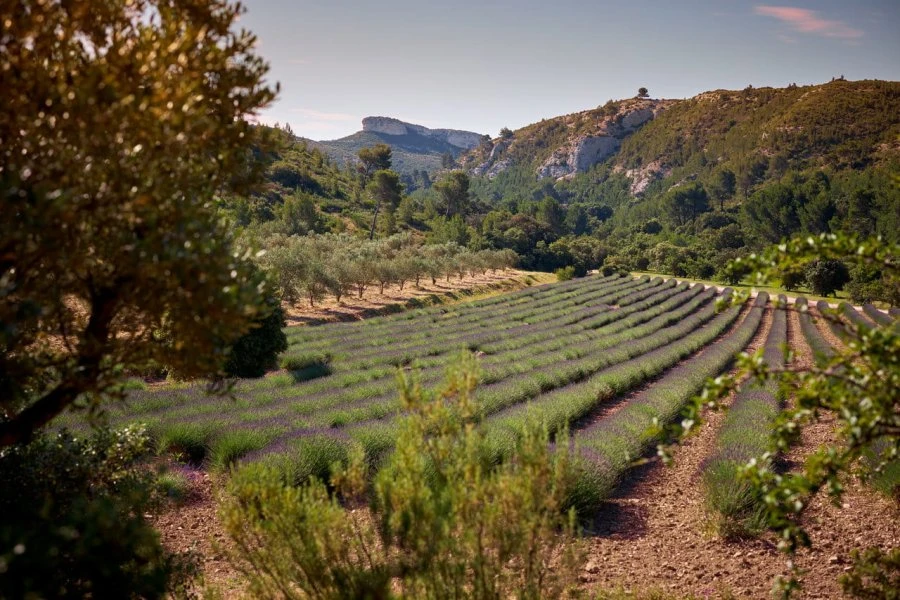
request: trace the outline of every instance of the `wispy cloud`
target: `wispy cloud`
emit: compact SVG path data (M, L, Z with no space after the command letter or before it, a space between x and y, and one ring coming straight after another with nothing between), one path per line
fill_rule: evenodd
M320 121L337 122L354 121L359 119L359 117L344 113L322 111L306 108L294 108L290 112L301 115L305 118L308 119Z
M824 19L820 17L816 11L797 7L757 5L753 8L756 14L775 18L787 24L797 32L851 40L860 38L864 35L863 31L852 27L841 21Z

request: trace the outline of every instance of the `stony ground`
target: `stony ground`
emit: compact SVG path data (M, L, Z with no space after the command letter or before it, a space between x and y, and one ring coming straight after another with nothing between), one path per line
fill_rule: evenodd
M580 581L589 595L615 589L646 597L663 591L673 598L769 598L775 577L787 572L785 556L778 552L771 537L729 542L716 536L713 524L704 507L699 471L703 459L712 451L724 414L715 412L708 414L701 430L676 449L671 468L655 461L633 471L589 526L586 538L588 553ZM823 496L815 498L804 519L813 541L813 548L801 551L795 560L804 573L798 598L827 599L843 597L837 579L848 567L850 549L875 545L885 549L900 546L900 511L897 504L852 480L839 507ZM206 472L189 472L192 494L184 505L172 508L152 517L168 548L179 551L194 551L201 554L206 581L220 588L226 597L239 595L240 579L216 548L225 539L217 518L214 497L219 486ZM808 428L799 447L786 458L788 465L798 466L804 455L833 438L833 428L827 421ZM801 334L796 314L791 313L788 324L789 341L801 363L809 363L812 355ZM772 320L769 313L750 346L754 350L763 344ZM624 403L617 402L609 411Z

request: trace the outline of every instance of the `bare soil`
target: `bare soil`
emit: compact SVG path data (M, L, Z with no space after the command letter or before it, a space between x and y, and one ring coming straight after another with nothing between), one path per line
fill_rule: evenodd
M594 520L586 537L588 552L580 582L589 593L621 588L637 595L665 591L677 598L692 595L702 598L769 598L775 577L787 573L786 559L771 536L731 542L717 537L709 514L705 509L700 477L700 465L714 448L716 434L725 416L720 412L710 412L698 432L674 451L675 464L669 468L655 461L634 470ZM897 504L855 481L848 481L842 504L838 507L822 494L814 498L803 520L812 538L813 548L801 550L794 560L804 572L798 598L821 599L843 598L837 578L849 568L849 552L854 548L877 546L886 549L900 546L900 509ZM206 582L218 588L227 597L240 596L240 577L216 548L227 539L215 511L216 481L203 471L188 472L193 494L187 503L151 516L166 546L174 551L199 553ZM796 468L808 453L834 439L833 425L827 421L809 427L804 433L801 445L788 455L785 462ZM796 313L789 311L788 339L800 364L811 364L811 352L801 334ZM763 344L771 326L770 308L749 348L754 351Z

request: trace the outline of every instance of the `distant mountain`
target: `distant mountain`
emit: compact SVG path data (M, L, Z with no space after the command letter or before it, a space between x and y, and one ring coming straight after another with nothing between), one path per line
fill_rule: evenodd
M393 168L402 175L411 176L414 171L434 172L442 167L442 156L448 154L455 157L481 143L485 136L474 132L448 129L432 129L419 125L408 123L389 117L367 117L362 120L363 130L346 137L329 141L317 141L307 140L308 145L323 152L339 165L354 164L357 160L357 154L360 149L382 143L391 145L393 153Z
M836 80L822 85L709 91L686 100L657 100L638 98L610 102L598 108L544 120L478 146L458 159L471 174L493 180L506 171L515 171L515 179L568 181L601 167L606 175L616 174L628 177L631 196L660 192L683 180L708 180L716 171L728 170L735 174L739 193L746 195L758 186L778 179L786 172L814 168L841 171L882 167L900 161L900 82Z

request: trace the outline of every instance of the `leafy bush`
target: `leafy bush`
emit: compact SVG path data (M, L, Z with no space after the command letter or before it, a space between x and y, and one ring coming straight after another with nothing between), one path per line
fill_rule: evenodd
M132 597L157 598L176 588L183 589L193 570L189 561L166 552L160 544L157 534L143 516L150 504L153 483L150 474L137 468L136 463L148 450L148 439L142 430L126 429L119 432L100 431L89 439L78 439L65 432L36 439L27 445L12 446L0 452L0 478L4 483L4 493L0 495L0 509L4 523L0 531L0 597L80 598L127 590Z
M232 347L225 366L225 373L232 377L262 377L266 371L277 366L277 355L288 348L287 339L282 329L285 325L284 313L278 300L270 297L267 301L269 312L265 317L254 322L253 328L237 340Z
M566 267L557 269L555 272L558 281L565 281L573 279L575 276L575 267L570 265Z
M807 265L804 272L806 280L814 293L823 296L832 295L838 290L842 288L850 279L849 272L847 266L839 260L833 259L819 259L811 262Z
M806 284L806 278L803 270L797 269L787 269L781 273L781 284L784 289L790 291L796 290Z
M307 353L283 356L280 362L281 368L292 371L298 371L313 368L324 368L332 361L332 355L328 352L309 352Z
M494 467L489 463L482 430L475 421L477 410L474 395L476 379L474 360L471 356L450 371L446 386L437 394L424 393L417 382L401 375L401 397L410 414L401 426L395 450L371 484L361 450L356 452L345 469L337 466L331 480L335 493L317 478L300 487L286 485L279 471L252 464L234 474L222 508L223 522L233 543L228 558L249 578L251 595L262 598L381 598L385 597L438 598L462 594L483 598L539 598L563 595L576 582L579 545L574 543L574 513L563 515L563 505L572 473L568 452L550 449L547 430L532 426L523 437L513 458ZM569 448L564 438L556 448Z

